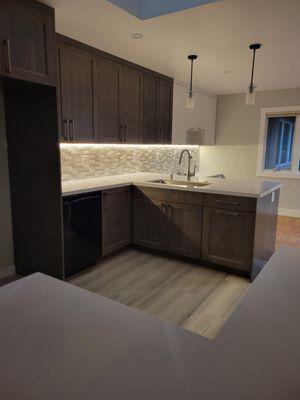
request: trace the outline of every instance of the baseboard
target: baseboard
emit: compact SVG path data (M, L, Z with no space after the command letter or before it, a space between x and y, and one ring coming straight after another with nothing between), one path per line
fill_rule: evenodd
M279 215L284 216L298 218L300 218L300 210L298 209L293 209L279 208L278 213Z
M15 266L4 266L6 267L1 267L0 270L0 279L5 278L11 275L14 275L15 273Z

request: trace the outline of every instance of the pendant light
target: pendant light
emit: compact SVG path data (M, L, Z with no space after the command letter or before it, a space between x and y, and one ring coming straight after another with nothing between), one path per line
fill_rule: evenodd
M261 48L261 44L255 43L256 44L252 44L248 47L253 51L252 69L251 76L251 80L246 96L246 105L254 105L255 103L255 93L256 87L253 82L254 76L255 61L256 51L257 50Z
M199 57L196 55L189 55L187 59L191 61L191 68L190 83L189 92L188 90L187 98L186 107L192 109L194 108L194 101L193 82L193 62Z

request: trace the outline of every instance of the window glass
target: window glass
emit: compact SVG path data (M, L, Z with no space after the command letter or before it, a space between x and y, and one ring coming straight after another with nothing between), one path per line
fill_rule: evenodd
M290 170L292 163L292 155L296 117L292 116L293 117L268 117L267 141L266 145L265 164L265 169L280 170Z

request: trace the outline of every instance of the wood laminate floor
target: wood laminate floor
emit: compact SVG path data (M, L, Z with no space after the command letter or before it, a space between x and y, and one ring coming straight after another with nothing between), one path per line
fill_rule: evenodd
M243 278L180 261L135 250L129 249L102 262L88 271L73 277L69 281L74 284L122 303L152 314L166 321L180 326L211 339L215 338L245 293L249 285L249 281ZM278 221L276 246L287 245L300 248L300 219L279 216Z
M123 252L111 257L92 268L80 274L69 279L69 282L125 304L155 315L160 318L212 339L217 335L245 293L249 284L248 280L243 278L217 271L197 266L184 262L150 254L136 250L128 249ZM279 216L277 232L277 246L284 245L295 247L300 247L300 219ZM0 280L0 286L20 277L16 275Z
M212 339L216 336L246 291L249 284L247 279L210 269L197 266L189 263L151 254L133 249L128 249L123 252L109 258L82 274L72 277L69 282L127 305L152 314L164 320Z

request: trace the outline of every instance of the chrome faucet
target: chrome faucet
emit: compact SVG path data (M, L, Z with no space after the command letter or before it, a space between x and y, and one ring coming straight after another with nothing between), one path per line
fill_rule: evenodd
M179 161L179 165L181 164L183 155L185 152L188 156L188 169L187 173L179 173L179 175L183 175L187 176L187 180L190 181L191 179L191 177L195 176L196 172L196 164L194 167L193 173L191 170L191 162L192 156L188 150L187 149L183 149L180 155Z

